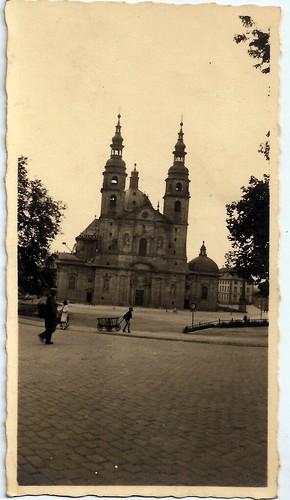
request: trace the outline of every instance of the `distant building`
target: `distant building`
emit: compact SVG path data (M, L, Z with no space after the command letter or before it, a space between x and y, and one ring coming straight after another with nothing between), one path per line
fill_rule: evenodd
M188 263L186 249L189 202L189 173L185 163L185 146L183 139L182 122L173 154L173 165L169 168L165 186L163 213L153 207L147 195L139 189L139 174L135 165L131 173L128 187L126 190L126 167L123 157L123 143L119 114L115 134L112 140L110 157L104 168L100 217L95 219L76 238L75 253L57 253L57 294L59 299L65 298L71 301L123 306L132 305L156 308L188 308L193 301L199 309L212 310L217 309L219 268L206 254L206 249L203 243L199 256Z
M237 276L234 269L226 268L221 268L220 271L220 276L218 286L218 302L221 304L225 304L232 305L239 304L239 300L241 296L243 284L243 279ZM245 287L245 292L246 300L247 304L253 304L253 285L246 282Z

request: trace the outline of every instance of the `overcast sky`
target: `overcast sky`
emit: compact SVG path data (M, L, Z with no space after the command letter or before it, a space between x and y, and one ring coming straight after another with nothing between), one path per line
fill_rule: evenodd
M264 75L252 66L256 62L247 55L246 45L234 43L233 36L244 31L238 15L252 15L259 29L266 30L271 27L274 38L277 27L277 17L267 9L250 7L156 5L54 3L24 2L17 14L17 21L10 30L10 57L13 62L7 77L11 84L10 105L10 143L15 156L23 155L29 157L29 176L40 178L52 197L67 204L62 230L52 246L53 250L64 251L63 240L71 249L77 235L99 214L104 166L110 155L110 145L120 109L124 146L123 157L126 163L128 178L135 162L140 175L139 188L147 194L156 209L159 200L162 211L167 173L173 161L173 151L182 114L184 126L184 141L187 147L186 164L191 182L187 255L189 260L197 256L204 239L209 256L221 267L224 263L224 254L231 248L227 238L225 205L241 197L241 186L248 184L251 174L261 179L270 167L258 150L268 130L277 127L277 99L274 92L269 97L269 88L275 85L275 70L271 75ZM8 23L14 14L8 12Z

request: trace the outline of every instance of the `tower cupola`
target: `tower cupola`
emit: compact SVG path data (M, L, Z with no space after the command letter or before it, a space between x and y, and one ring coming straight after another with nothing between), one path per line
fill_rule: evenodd
M129 188L137 190L138 189L139 179L139 173L136 168L136 162L134 165L134 170L131 171L130 182Z
M122 151L124 147L123 144L123 139L121 135L121 129L120 120L121 116L122 115L118 114L118 120L114 137L112 139L112 144L110 145L111 149L111 157L122 157Z
M175 146L175 148L173 152L174 158L174 164L178 164L180 163L184 164L185 160L185 155L187 154L185 150L186 147L184 143L183 138L184 135L182 127L183 127L183 123L181 120L180 126L180 130L178 134L178 140Z
M119 113L115 133L115 134L112 138L112 142L110 146L111 150L111 153L110 158L106 163L106 169L111 167L124 169L125 167L125 163L122 158L122 152L124 147L123 144L123 138L121 134L121 127L120 120L121 116Z

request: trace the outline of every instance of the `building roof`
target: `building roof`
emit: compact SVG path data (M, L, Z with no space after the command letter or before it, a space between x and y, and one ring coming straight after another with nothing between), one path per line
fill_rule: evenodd
M53 255L59 260L75 261L79 261L75 254L70 253L66 252L57 252Z
M220 269L220 272L221 276L228 277L228 279L237 280L243 281L241 280L244 280L240 277L238 275L235 268L230 268L224 267Z
M82 238L97 239L98 237L99 225L99 221L98 219L94 219L85 230L80 233L77 238Z

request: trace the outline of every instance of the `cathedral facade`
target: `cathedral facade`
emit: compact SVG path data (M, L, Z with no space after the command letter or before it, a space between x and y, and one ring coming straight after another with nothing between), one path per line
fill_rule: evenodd
M130 175L128 188L126 190L126 165L123 159L123 139L121 133L120 114L111 146L111 155L104 168L101 192L101 210L99 218L94 219L77 237L74 253L57 253L57 296L59 300L65 299L76 302L125 306L131 305L156 308L188 308L193 301L199 309L216 310L217 304L219 271L217 265L207 257L204 243L201 248L200 255L188 263L186 247L190 193L189 192L189 171L185 165L186 147L183 140L183 126L181 122L177 141L173 153L173 164L169 169L165 184L163 212L153 207L148 197L139 188L139 174L135 165Z

